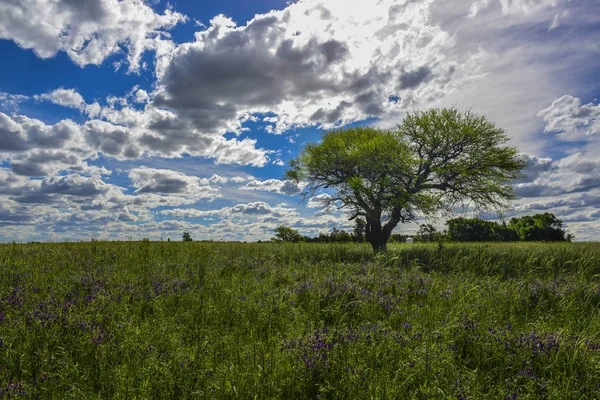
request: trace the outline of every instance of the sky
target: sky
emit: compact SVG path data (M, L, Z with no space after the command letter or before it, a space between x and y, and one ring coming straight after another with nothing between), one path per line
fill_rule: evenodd
M552 211L577 240L600 240L600 0L223 0L216 2L185 0L0 0L0 241L128 240L146 238L180 240L184 230L196 240L268 240L278 225L288 225L311 237L335 228L350 230L353 224L343 211L324 212L318 198L302 203L302 185L284 180L286 165L308 143L318 141L323 131L357 125L393 129L408 112L436 107L452 107L479 112L504 130L527 160L526 177L514 184L517 199L505 218ZM395 232L411 234L424 222L443 228L443 219L435 218L398 226Z

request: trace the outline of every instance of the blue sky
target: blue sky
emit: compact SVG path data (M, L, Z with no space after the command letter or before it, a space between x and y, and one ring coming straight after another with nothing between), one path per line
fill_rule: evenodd
M587 0L415 0L340 0L176 2L129 0L12 0L0 2L0 197L0 241L158 238L178 238L187 230L195 239L250 240L269 239L276 225L287 224L310 236L336 228L352 228L343 212L323 213L317 200L300 204L300 186L284 180L285 165L309 142L318 140L323 130L359 124L391 129L410 111L449 105L482 113L505 130L528 160L527 177L514 185L518 198L507 217L553 211L578 240L600 240L600 104L600 50L600 2ZM414 233L417 224L398 226L397 232ZM429 220L441 229L444 219Z

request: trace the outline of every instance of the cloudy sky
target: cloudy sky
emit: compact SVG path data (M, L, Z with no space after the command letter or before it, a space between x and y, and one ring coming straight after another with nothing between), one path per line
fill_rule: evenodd
M352 226L342 213L322 214L318 200L301 204L296 184L282 180L286 165L309 142L318 141L323 130L355 124L389 128L400 122L407 111L447 105L482 113L505 130L529 161L527 177L515 185L519 199L507 216L553 211L579 240L600 240L600 0L223 0L216 2L143 0L0 0L0 241L167 238L179 239L185 230L195 239L234 240L269 239L277 224L289 225L308 235ZM397 227L397 232L414 232L415 224Z

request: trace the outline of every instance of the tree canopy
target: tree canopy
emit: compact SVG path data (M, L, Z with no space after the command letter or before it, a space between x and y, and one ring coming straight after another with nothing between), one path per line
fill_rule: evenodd
M287 226L281 225L274 230L275 234L275 241L292 242L296 242L301 241L302 237L298 231L292 228Z
M448 227L447 233L448 239L455 241L464 242L501 241L570 241L574 238L571 234L567 234L562 228L562 221L553 214L547 212L542 214L528 215L519 218L515 217L511 218L509 224L488 221L477 218L473 218L469 219L460 217L448 220L446 224Z
M323 133L321 143L309 143L297 158L291 161L286 174L289 179L306 182L303 194L306 199L325 191L332 192L325 205L348 210L351 220L361 216L365 221L365 237L372 245L375 253L385 248L392 231L398 224L415 220L418 215L430 215L443 211L451 211L456 205L467 205L486 210L504 210L514 197L511 184L513 180L522 176L520 172L525 165L516 148L507 145L508 140L505 131L483 117L470 111L464 112L452 108L410 113L395 130L382 130L370 127L355 127Z

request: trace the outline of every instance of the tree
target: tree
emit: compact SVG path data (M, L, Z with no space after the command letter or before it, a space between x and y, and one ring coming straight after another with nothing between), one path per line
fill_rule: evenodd
M435 241L436 237L437 231L433 225L429 224L422 224L419 226L419 230L418 235L421 240L425 242L431 242Z
M347 232L343 230L339 230L335 226L329 236L330 243L331 242L340 242L344 243L348 242L352 242L352 236Z
M565 231L562 228L562 221L553 214L547 212L542 214L536 214L532 216L526 216L519 218L512 218L509 223L508 227L516 232L520 240L525 241L572 241L572 235L566 235Z
M461 242L474 242L497 241L501 241L504 237L501 225L492 221L488 221L478 218L467 219L467 218L458 217L447 221L446 223L448 227L448 239Z
M509 225L502 221L502 224L477 218L468 219L459 217L447 221L449 239L456 241L463 242L498 241L570 241L574 238L562 229L562 221L551 213L544 213L531 216L527 215L519 218L515 217L510 220Z
M274 231L275 231L275 240L279 241L288 242L296 242L300 241L302 237L297 230L291 228L286 226L281 225L277 227Z
M365 234L366 222L361 218L356 218L355 221L355 226L353 230L353 234L356 242L362 243L364 240Z
M185 242L189 242L193 241L190 234L187 232L183 232L182 236L182 240Z
M499 211L505 209L513 198L511 182L522 176L520 172L525 165L516 148L506 145L508 138L502 129L473 112L463 112L453 109L433 109L409 114L395 130L386 131L368 127L357 127L327 132L322 135L322 143L309 143L297 158L291 161L286 174L290 180L307 182L303 192L305 200L327 190L335 192L325 200L328 207L334 206L348 210L350 220L360 217L366 219L365 237L371 244L375 253L385 251L387 242L397 224L412 221L420 214L428 216L444 211L448 212L458 205L471 205L478 209Z

